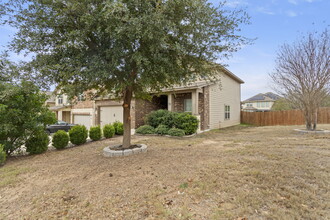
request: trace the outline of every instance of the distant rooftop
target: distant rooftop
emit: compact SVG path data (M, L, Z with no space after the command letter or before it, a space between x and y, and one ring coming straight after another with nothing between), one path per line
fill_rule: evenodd
M55 102L55 97L54 93L50 91L46 91L46 93L45 91L46 95L50 96L49 97L46 102Z
M266 92L268 93L260 93L244 101L243 102L243 103L247 102L264 101L275 101L281 98L282 97L278 95L271 92Z

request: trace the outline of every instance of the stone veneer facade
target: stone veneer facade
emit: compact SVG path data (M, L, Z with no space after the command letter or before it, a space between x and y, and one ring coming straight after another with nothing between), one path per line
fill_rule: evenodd
M173 111L176 112L184 112L184 100L186 99L190 99L192 98L192 94L187 92L188 93L183 93L175 94L173 95L174 107Z
M200 121L201 125L200 126L201 130L205 130L209 129L209 91L209 86L205 87L203 87L203 93L199 93L198 114L199 112L200 117Z

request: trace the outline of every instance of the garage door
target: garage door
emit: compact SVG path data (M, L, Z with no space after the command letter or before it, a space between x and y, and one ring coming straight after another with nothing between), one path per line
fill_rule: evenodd
M100 123L102 128L105 124L109 124L114 122L117 121L123 122L123 107L121 106L108 106L104 107L100 107Z
M76 115L78 114L74 115L73 114L74 124L85 125L87 129L90 129L91 125L91 116L89 115Z

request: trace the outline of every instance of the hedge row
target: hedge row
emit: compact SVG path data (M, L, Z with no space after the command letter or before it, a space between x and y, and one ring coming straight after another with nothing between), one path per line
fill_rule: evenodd
M0 166L1 166L5 163L6 159L6 151L5 153L3 145L0 144Z
M103 136L106 138L110 138L114 136L114 134L122 135L123 133L123 123L119 122L116 122L112 124L108 124L103 127L103 129L102 130L100 126L95 126L90 128L89 132L88 131L84 125L77 125L73 127L69 130L69 134L68 134L64 131L61 130L56 132L53 137L53 146L57 149L62 149L66 147L68 144L70 140L72 144L79 145L86 143L87 139L89 133L89 137L94 141L100 140Z
M57 131L53 136L52 141L52 145L57 149L64 149L69 143L70 140L72 144L79 145L86 143L88 135L88 132L90 137L93 141L100 140L104 134L104 138L110 138L114 136L114 134L121 135L123 134L123 123L119 122L114 123L105 125L102 130L100 126L95 126L90 128L89 132L88 131L84 125L77 125L71 128L68 133L62 130ZM48 135L45 131L39 130L41 131L36 132L28 138L25 144L26 150L29 154L40 154L46 152L50 141ZM4 149L3 145L0 144L0 166L4 164L6 160L7 155ZM103 129L103 134L101 133Z

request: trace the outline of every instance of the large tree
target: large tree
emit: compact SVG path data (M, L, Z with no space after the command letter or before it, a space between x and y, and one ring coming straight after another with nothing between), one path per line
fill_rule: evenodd
M306 123L306 128L309 130L315 130L317 123L317 113L319 108L324 102L326 97L329 96L330 90L330 46L329 31L327 29L321 33L310 33L303 37L292 45L284 44L279 50L276 61L276 67L274 73L271 74L272 79L281 93L295 106L299 108L303 111Z
M184 84L190 81L200 78L212 78L217 74L219 66L212 63L216 60L228 56L242 45L250 42L250 40L238 34L240 30L240 25L249 22L249 16L242 10L228 11L223 3L216 7L204 0L84 0L80 1L72 0L26 0L21 4L17 4L11 19L18 31L12 43L12 47L18 52L24 51L35 54L31 64L31 70L36 76L44 81L55 84L69 94L77 94L87 90L110 93L115 98L123 100L124 122L124 129L123 148L130 146L130 135L131 125L130 108L132 97L144 97L149 91L158 91L162 88L171 86L178 83ZM17 0L13 3L22 1Z
M51 112L45 104L45 102L48 98L46 94L40 91L38 87L31 82L23 81L18 83L2 82L0 80L0 144L4 145L5 152L9 155L22 146L30 137L36 133L45 131L45 127L47 124L51 124L55 122L55 114Z
M45 132L45 128L47 124L51 124L56 121L54 113L49 110L45 103L48 97L44 92L40 91L40 88L30 81L26 81L20 77L21 73L19 71L21 67L17 64L8 60L8 57L5 53L0 56L0 145L3 145L5 152L9 155L20 148L30 137L39 132Z

